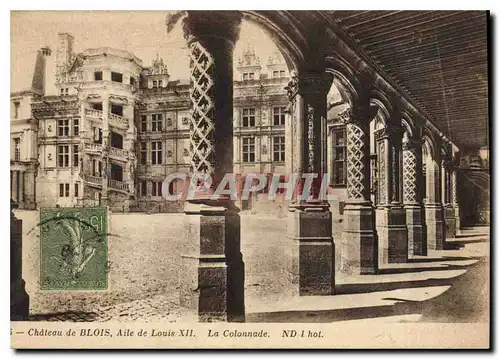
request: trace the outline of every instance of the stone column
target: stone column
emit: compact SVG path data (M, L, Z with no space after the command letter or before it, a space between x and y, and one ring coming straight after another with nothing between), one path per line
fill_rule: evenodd
M370 108L369 104L363 104L351 111L346 112L347 152L347 198L344 210L344 225L341 246L341 272L357 274L375 274L378 269L378 250L377 237L375 232L374 213L370 196L370 135L369 124L375 111Z
M378 171L379 177L378 181L379 185L379 201L376 212L376 228L379 244L379 263L403 263L407 262L408 256L408 237L406 223L406 214L401 204L400 195L400 166L401 144L401 128L391 124L387 124L386 126L375 133L376 142L378 147L379 161Z
M295 164L293 171L299 174L299 188L289 207L287 231L287 235L291 240L292 249L289 258L292 262L291 271L293 284L298 284L298 295L330 295L334 293L334 247L332 235L332 223L331 214L327 200L320 197L320 184L325 171L326 143L323 139L326 132L326 96L327 92L326 79L323 73L302 74L299 78L294 77L287 87L289 97L292 104L292 114L295 118L296 127L294 136L295 144L300 154L298 158L294 158ZM305 182L301 179L303 174L316 175L318 180L313 181L310 197L306 199L300 196ZM297 286L292 290L296 292Z
M203 12L189 11L184 21L184 31L190 52L191 83L190 96L192 104L192 112L190 128L191 172L193 178L211 177L215 183L227 173L232 173L233 161L233 104L232 59L234 44L238 36L241 16L238 12L224 11ZM244 320L244 266L240 249L240 218L233 201L223 198L212 200L209 193L197 193L194 199L187 201L185 207L185 242L181 258L180 285L180 303L183 315L202 322L211 321L235 321Z
M427 255L427 245L425 239L425 227L423 214L422 193L422 184L423 178L422 171L423 167L422 160L422 145L421 141L414 141L410 140L403 143L403 200L406 213L406 223L408 231L408 253L409 257L416 255Z
M425 210L425 215L427 234L427 245L428 249L437 250L442 250L444 247L444 223L443 208L441 202L440 164L439 164L440 158L429 158L426 164L427 192L427 200L424 206Z
M11 289L10 300L10 315L11 321L24 321L28 320L29 314L29 297L25 289L25 282L22 277L22 221L16 218L12 210L19 206L11 200L10 202L11 206L10 227L11 225L10 254Z
M442 161L442 184L443 202L443 206L445 226L445 238L456 238L456 225L455 212L452 201L451 196L451 183L452 165L451 161Z

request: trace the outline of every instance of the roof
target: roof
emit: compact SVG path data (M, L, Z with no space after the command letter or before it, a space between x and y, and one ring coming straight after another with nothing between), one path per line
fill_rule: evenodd
M360 49L370 58L391 78L407 92L417 105L427 113L430 120L442 131L445 136L461 147L480 147L489 145L488 136L489 125L488 106L488 13L483 11L332 11L331 13L345 35L353 39Z

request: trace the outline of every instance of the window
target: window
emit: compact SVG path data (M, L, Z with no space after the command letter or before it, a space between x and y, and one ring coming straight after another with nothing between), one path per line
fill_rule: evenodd
M95 110L103 111L102 110L102 102L98 103L95 103L91 104L92 108Z
M62 119L58 121L58 136L69 136L69 120L67 119Z
M103 75L102 71L98 71L94 72L94 80L97 81L102 81L103 79Z
M14 141L14 149L15 161L19 161L20 159L20 138L15 138Z
M152 124L151 131L154 132L158 132L162 131L162 114L153 114L152 117Z
M78 183L75 183L74 186L74 196L77 197L79 196L79 187Z
M60 90L60 95L63 96L64 94L64 90L62 87Z
M277 162L281 162L285 161L285 137L283 136L275 136L277 137L273 137L273 161Z
M79 136L79 119L74 119L73 122L73 136Z
M18 102L14 102L14 117L15 119L19 118L20 103Z
M278 78L279 76L279 71L273 71L273 76L271 77L275 78Z
M69 146L67 145L59 145L58 148L58 166L61 167L69 167Z
M140 127L142 132L146 132L147 130L147 116L145 115L141 115L140 118Z
M158 86L158 82L155 80L153 80L153 88L157 88Z
M243 117L242 115L243 123L243 127L254 127L255 125L255 108L245 108L247 109L243 109Z
M163 153L162 148L162 142L160 141L152 141L151 144L151 161L153 165L157 165L162 164L162 157Z
M130 85L135 86L136 84L136 80L135 78L131 76L130 79Z
M255 162L255 138L251 137L247 137L242 139L243 143L242 149L243 153L243 162Z
M73 167L77 167L79 164L79 146L77 145L73 145Z
M345 127L344 127L334 129L332 133L333 139L333 185L346 185L346 131Z
M111 104L111 113L119 116L123 116L123 105Z
M274 107L273 110L273 124L276 126L281 126L285 124L285 114L286 108L284 107Z
M243 80L254 80L255 78L255 73L251 72L249 73L243 73Z
M69 88L66 88L65 91L65 95L68 95L69 93Z
M162 87L162 80L158 80L158 87Z
M147 149L146 142L141 142L140 145L140 160L142 164L146 164L147 162Z
M158 196L158 197L162 196L162 182L158 182L154 181L152 183L152 196Z
M69 183L60 183L60 188L59 197L68 197L70 196L69 191L70 186Z
M123 75L120 73L115 72L111 72L111 81L115 82L119 82L122 83L123 81Z
M147 196L147 182L145 181L140 181L139 192L139 196L143 197Z
M284 70L280 70L280 77L283 78L285 77L285 71Z

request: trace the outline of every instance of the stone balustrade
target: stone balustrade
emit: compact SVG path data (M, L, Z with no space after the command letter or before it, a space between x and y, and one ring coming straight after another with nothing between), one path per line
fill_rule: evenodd
M114 180L108 180L108 187L114 189L126 192L130 191L129 190L129 185L128 183Z

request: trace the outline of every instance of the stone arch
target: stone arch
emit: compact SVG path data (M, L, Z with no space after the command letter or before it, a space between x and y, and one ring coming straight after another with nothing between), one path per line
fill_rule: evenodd
M339 56L338 57L332 56L328 56L326 59L326 72L332 76L333 83L338 89L341 94L343 101L348 104L353 109L359 101L359 85L354 72L350 65Z
M308 56L311 50L307 44L306 37L294 19L289 16L286 11L241 11L243 19L258 25L274 42L282 54L291 73L293 72L297 73L306 65Z
M420 140L420 136L419 131L414 121L410 115L406 112L403 112L401 118L401 124L404 131L403 137L403 141L415 140L418 141Z

